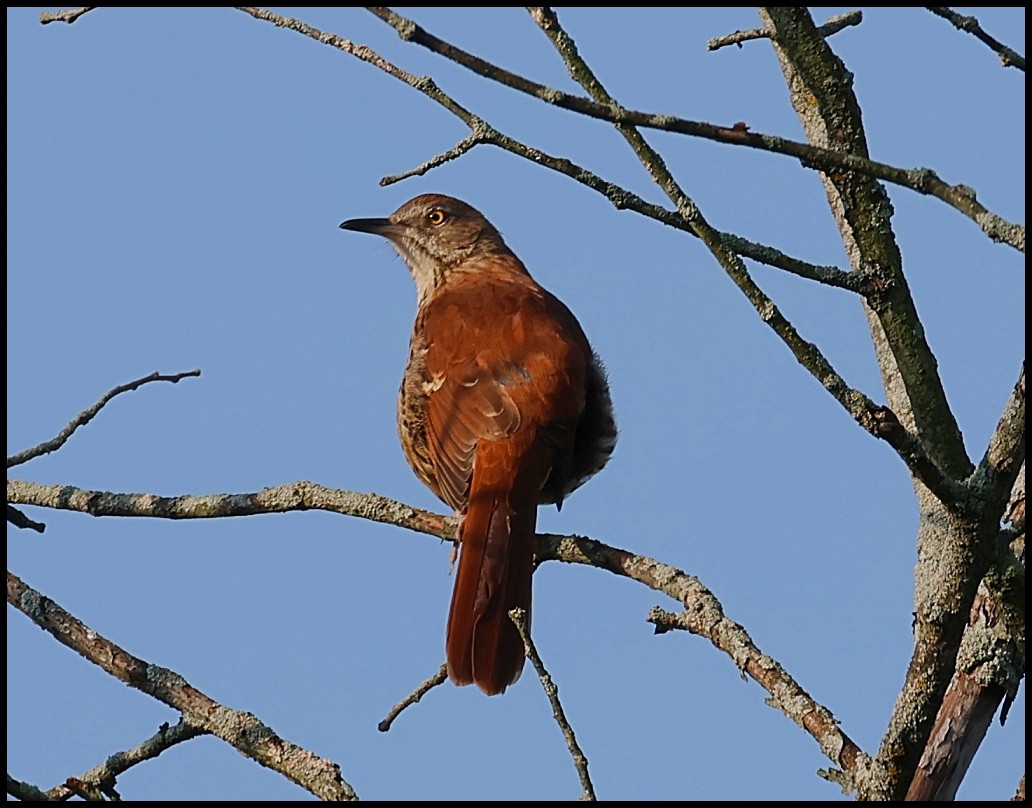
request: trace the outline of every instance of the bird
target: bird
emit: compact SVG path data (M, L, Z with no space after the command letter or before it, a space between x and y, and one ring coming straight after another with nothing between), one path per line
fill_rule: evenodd
M457 685L474 684L487 695L498 695L518 679L526 661L523 641L508 612L521 607L530 619L538 505L555 504L560 510L564 499L601 469L614 451L617 434L607 373L575 316L561 301L537 283L494 226L474 207L454 197L425 193L409 200L387 217L344 220L339 228L386 237L406 264L417 289L417 309L397 404L397 425L403 453L416 476L458 515L458 566L448 615L445 644L448 677Z

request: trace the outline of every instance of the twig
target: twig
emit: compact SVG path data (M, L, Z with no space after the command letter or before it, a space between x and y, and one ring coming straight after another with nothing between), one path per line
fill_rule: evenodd
M57 450L66 442L77 429L90 422L110 400L123 393L135 390L148 383L158 381L177 383L184 378L201 376L201 370L196 370L170 375L163 375L157 372L128 383L116 387L108 391L92 406L78 415L54 438L8 458L7 463L8 468L21 464L34 458Z
M1005 243L1024 253L1026 229L993 213L977 202L975 191L965 184L947 184L930 168L903 169L854 154L793 141L776 136L756 133L734 126L723 126L680 118L673 115L630 110L567 94L557 89L531 81L460 49L431 34L411 20L383 7L369 7L370 11L398 31L400 37L436 52L478 74L558 107L612 123L651 128L782 154L795 158L804 167L820 171L856 171L940 199L976 223L992 240ZM294 25L307 26L292 19L288 27L322 41L325 35L315 29L310 33Z
M384 719L376 726L380 732L388 732L395 720L403 710L419 701L430 690L447 680L447 664L443 663L435 674L420 684L414 691L393 707Z
M837 726L838 722L829 710L816 702L784 669L778 662L758 649L743 627L726 618L720 605L710 591L689 575L685 589L684 611L673 615L657 606L650 610L646 620L655 626L657 635L673 630L682 630L709 640L717 647L729 653L742 674L753 679L771 695L764 702L781 712L819 741L824 752L842 767L842 771L827 773L825 777L840 784L846 793L853 790L862 777L869 777L874 764Z
M707 41L707 50L714 51L732 44L742 47L742 42L771 37L771 31L765 27L745 30L740 30L725 36L713 38ZM840 31L846 27L858 25L862 22L862 11L856 10L831 17L818 29L824 37L828 37Z
M1003 67L1013 66L1024 72L1026 59L994 38L984 31L975 17L962 15L947 7L926 7L930 12L947 20L958 29L973 35L997 53Z
M55 13L49 12L41 12L40 17L40 23L44 25L54 22L63 22L70 24L74 22L80 17L96 7L82 7Z
M40 533L44 533L46 526L42 523L36 522L32 520L19 510L8 504L7 507L7 521L15 526L19 528L35 530Z
M727 273L752 304L763 321L782 339L799 361L869 433L888 442L896 451L913 475L928 487L948 508L965 508L969 499L966 489L947 477L927 455L919 439L906 430L890 409L876 405L862 393L849 387L816 345L805 341L751 277L739 256L729 251L720 233L707 222L696 204L678 185L659 154L654 151L634 127L617 123L617 128L629 143L658 186L664 191ZM618 106L580 56L572 39L562 28L553 10L545 8L530 8L530 14L550 39L563 58L571 75L600 103L614 107Z
M163 751L175 745L204 734L209 734L207 730L190 724L181 719L174 727L163 723L157 733L133 748L113 754L105 762L94 767L73 780L100 789L109 789L113 787L116 777L138 763L157 757ZM49 789L46 794L49 799L66 800L75 793L66 783Z
M596 797L588 771L588 761L576 740L575 733L566 716L558 696L558 690L539 655L533 642L527 626L526 611L521 608L514 608L508 614L517 628L524 643L527 655L536 671L552 707L554 717L561 730L568 747L580 780L582 788L581 800L595 801Z
M864 286L864 279L857 273L845 271L838 267L829 265L817 265L794 258L775 248L753 242L736 235L721 231L720 237L725 246L743 257L831 287L854 292L861 292Z
M757 648L743 627L725 616L721 604L709 589L695 577L673 566L583 537L548 535L539 536L536 557L539 561L554 560L587 565L635 580L672 598L686 609L684 613L685 629L706 637L717 648L729 656L741 672L751 677L772 695L768 703L800 726L817 741L823 753L845 774L843 778L852 788L872 777L875 767L873 760L842 730L830 710L817 702L773 659Z
M239 7L259 20L292 30L347 53L378 68L422 93L455 115L469 127L471 134L447 151L437 155L414 169L382 178L381 185L388 185L410 176L422 173L478 145L492 145L567 176L605 196L619 210L632 210L662 223L693 235L694 231L680 214L650 203L569 160L541 152L501 133L443 93L431 79L410 74L384 59L366 46L356 45L345 38L323 32L295 19L282 17L263 9ZM719 233L730 247L745 257L830 285L854 291L859 289L860 279L852 273L845 272L834 267L818 267L788 256L774 248L752 242L729 233ZM410 26L421 31L415 24L386 10L402 29Z
M795 356L850 413L859 424L873 435L887 441L897 452L915 478L951 507L962 509L967 506L967 491L947 477L927 455L918 439L904 427L890 410L876 405L862 393L849 387L816 346L805 341L752 279L737 256L723 242L724 234L710 227L694 204L682 194L678 196L682 203L676 214L646 203L638 197L565 159L551 156L504 136L442 92L428 77L418 78L401 70L368 49L290 18L284 18L263 10L244 8L248 13L282 27L286 27L343 50L377 66L389 74L407 83L450 111L466 123L479 141L493 144L534 162L565 174L603 194L619 209L647 210L658 220L697 235L703 239L756 309L760 316L790 348ZM408 36L417 25L399 17L403 35ZM665 168L658 162L652 169L656 174ZM845 153L829 152L840 157Z
M381 178L380 185L387 186L414 176L422 176L432 169L457 158L469 151L477 145L487 142L475 134L471 134L450 149L435 156L417 167L401 173Z
M174 671L145 662L103 637L52 601L27 585L12 573L7 574L7 601L61 642L115 677L181 712L188 723L225 741L253 760L276 771L322 799L339 800L357 799L353 789L342 779L339 766L278 736L274 731L249 713L233 710L218 703L191 685Z

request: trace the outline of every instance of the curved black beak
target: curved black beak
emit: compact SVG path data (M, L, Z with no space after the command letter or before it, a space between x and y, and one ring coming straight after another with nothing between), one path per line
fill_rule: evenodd
M357 218L344 221L338 226L342 229L370 233L378 235L386 235L387 231L393 226L388 218Z

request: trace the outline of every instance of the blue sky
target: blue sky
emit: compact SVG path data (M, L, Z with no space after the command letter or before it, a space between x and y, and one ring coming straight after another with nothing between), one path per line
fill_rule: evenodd
M39 9L8 9L8 452L44 441L111 387L150 373L202 369L202 377L122 395L56 453L15 469L14 478L100 490L165 494L248 492L301 479L444 510L407 468L396 438L394 407L415 305L414 285L387 243L336 228L342 219L385 215L420 192L451 193L483 210L538 279L573 309L608 368L621 436L611 464L562 508L540 511L539 530L586 535L670 563L700 578L763 650L779 660L867 752L876 751L910 656L916 508L904 466L888 447L868 436L787 352L695 239L612 206L594 192L500 150L483 147L426 175L383 188L378 179L412 168L466 136L463 124L407 86L336 50L229 9L95 10L72 25L39 25ZM43 536L9 528L9 568L130 653L174 670L222 704L252 712L286 738L333 760L364 799L575 799L580 788L549 706L530 671L501 698L487 699L471 688L438 687L381 735L375 724L440 663L451 582L446 544L397 528L319 512L208 521L106 519L30 509L48 528ZM655 635L644 617L651 606L677 607L657 593L599 570L548 563L535 574L535 638L560 691L602 799L844 799L814 772L829 765L812 739L763 702L764 692L705 640L683 634ZM902 167L929 166L1009 220L1024 223L1024 74L1003 67L985 46L922 9L866 9L864 22L830 40L853 74L873 158ZM1024 259L941 202L890 186L906 274L970 453L979 458L1024 360ZM804 139L767 42L707 52L706 39L760 24L752 9L559 9L559 17L608 90L625 106ZM175 712L118 682L55 642L8 608L8 769L45 789L148 737ZM713 225L818 264L847 265L818 177L785 157L661 133L646 134ZM362 9L290 9L290 15L368 46L410 72L425 75L501 131L579 163L659 204L665 202L616 131L495 86L409 43ZM125 799L290 799L310 796L211 737L178 746L119 779ZM754 278L852 385L884 401L860 303L851 294L754 266ZM438 36L546 84L577 92L548 41L521 9L401 9ZM1024 689L1004 726L993 724L959 797L1007 799L1024 770ZM989 32L1024 54L1024 9L975 10ZM815 9L818 23L844 9Z

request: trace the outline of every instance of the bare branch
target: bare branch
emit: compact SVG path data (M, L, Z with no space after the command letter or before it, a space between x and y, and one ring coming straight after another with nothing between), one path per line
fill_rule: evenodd
M930 12L947 20L958 29L973 35L997 53L1003 67L1014 66L1024 72L1026 59L994 38L984 31L975 17L962 15L947 7L926 7Z
M988 542L997 530L986 521L982 501L969 490L952 507L939 491L926 489L927 480L917 473L915 489L923 516L919 528L915 591L914 652L877 758L889 777L872 792L861 791L861 798L903 798L918 764L955 667L956 654L967 622L967 612L992 554ZM889 405L901 431L916 434L930 461L951 481L966 479L973 470L959 428L944 391L935 357L928 344L903 271L902 256L892 228L892 208L884 187L861 173L829 171L821 174L828 200L854 270L863 274L872 285L865 293L869 323ZM817 31L805 7L762 7L759 13L774 33L772 41L796 111L811 143L866 157L868 148L859 104L853 88L853 77Z
M957 671L944 698L927 745L906 794L906 801L954 801L957 791L1004 695L1002 688L994 685L983 687L973 677L962 671Z
M558 695L558 690L539 655L528 630L526 610L517 607L508 612L510 618L516 626L524 643L527 656L536 671L552 707L554 717L565 739L582 786L581 800L595 801L596 797L588 771L588 761L576 740L575 733L566 716Z
M7 777L7 793L16 798L23 801L46 801L50 800L47 794L34 785L13 778L8 772Z
M695 577L667 564L583 537L548 535L539 536L536 558L540 561L553 560L589 565L635 580L674 599L687 609L681 616L672 616L678 627L706 637L714 646L728 655L739 669L767 690L773 698L767 702L799 725L817 741L823 753L846 774L853 787L874 777L874 763L840 728L830 710L818 703L773 659L758 649L742 626L725 617L722 606L710 590ZM665 622L660 611L654 609L649 619Z
M708 50L713 51L732 44L742 47L742 42L771 37L770 31L763 28L736 31L732 34L709 39L707 43ZM826 37L830 36L849 26L859 25L862 21L862 11L856 10L829 18L818 30Z
M447 664L443 662L437 672L418 686L414 691L393 707L386 717L379 723L377 728L381 732L389 731L394 721L404 709L418 702L430 690L447 680Z
M117 776L137 764L156 757L168 748L201 735L208 734L208 731L188 723L182 719L174 726L163 724L157 733L133 748L113 754L103 763L92 768L73 780L96 789L109 789L113 787ZM49 799L64 800L78 793L66 784L53 787L45 793Z
M123 393L135 390L148 383L158 381L177 383L184 378L201 376L200 369L171 375L162 375L156 371L150 375L116 387L108 391L92 406L78 415L54 438L6 459L8 468L22 464L34 458L58 450L78 428L90 422L110 400Z
M64 22L70 24L74 22L83 15L94 9L96 7L82 7L55 13L49 12L41 12L40 17L40 23L44 25L54 22Z
M137 658L91 629L51 600L27 585L9 571L6 585L8 602L61 642L113 676L181 712L186 722L225 741L253 760L280 773L321 799L342 800L357 799L353 789L342 779L339 766L285 740L251 714L226 708L192 686L179 674Z
M195 496L164 498L148 494L119 494L86 491L68 486L48 486L14 480L8 480L8 501L109 516L147 516L161 518L207 518L312 509L321 509L392 524L439 538L450 539L455 535L454 519L413 508L377 495L339 491L304 482L267 489L256 494ZM573 536L538 535L537 560L553 560L590 565L633 579L690 607L719 617L711 622L715 629L707 635L717 647L738 661L746 633L742 627L725 619L719 603L696 578L658 561L585 538ZM863 769L870 761L842 731L825 729L822 722L812 723L811 735L819 730L821 747L836 765L850 772ZM829 711L810 700L806 711L830 715ZM749 639L746 650L759 654Z
M534 162L565 174L605 195L619 209L649 210L658 220L699 235L753 304L763 320L785 341L799 361L816 377L866 430L890 443L907 465L912 474L942 501L953 507L965 507L966 490L949 479L925 453L920 441L899 424L898 417L886 418L886 408L877 406L861 393L848 387L816 346L804 341L771 301L753 281L735 252L722 242L725 235L707 225L696 206L673 186L667 185L683 205L676 214L648 204L636 196L565 159L551 156L506 137L455 102L427 78L419 79L400 70L370 50L312 28L301 22L259 10L245 9L248 13L282 27L287 27L339 48L379 67L389 74L409 84L450 111L470 126L478 141L491 143ZM661 183L665 167L658 163L650 168ZM399 17L405 24L405 33L414 24Z
M632 210L662 223L694 235L694 231L681 215L652 204L567 159L555 157L530 147L499 132L484 121L464 108L443 92L429 78L413 76L384 59L367 47L354 45L347 39L323 32L295 19L285 18L262 9L240 8L256 18L297 32L343 51L373 65L424 94L460 119L469 127L471 134L452 149L434 157L414 169L382 178L381 185L391 184L409 176L421 174L480 144L492 145L567 176L605 196L619 210ZM743 256L835 287L856 291L860 289L860 279L852 273L848 273L834 267L819 267L788 256L776 249L727 233L720 233L731 248ZM410 26L421 31L416 25L384 8L383 12L405 30ZM443 42L442 47L453 47Z
M300 481L252 493L165 497L147 493L117 493L86 490L64 485L46 485L16 480L7 480L8 502L79 512L97 516L142 517L173 519L200 519L312 510L323 510L395 525L450 540L455 539L455 519L417 509L375 494L365 494L328 488L311 482Z
M772 247L752 242L730 233L723 232L719 235L726 246L743 257L777 268L806 279L816 281L825 285L859 293L864 287L864 280L859 274L845 271L838 267L827 265L816 265L793 258Z
M422 176L432 169L459 157L469 151L478 144L488 142L472 133L450 149L433 157L419 166L399 174L383 177L380 181L380 186L387 186L414 176Z
M884 187L866 175L849 172L824 172L822 178L830 206L854 270L862 274L869 283L863 295L873 317L872 331L890 407L920 438L931 458L951 479L964 479L972 470L957 422L946 398L935 358L928 344L903 269L902 255L892 229L892 207ZM854 93L852 76L818 33L806 8L769 8L759 12L776 34L773 46L790 90L790 99L812 143L866 158L868 150L859 103Z
M966 184L947 184L930 168L903 169L872 160L867 156L791 141L777 136L749 132L748 128L723 126L680 118L672 115L630 110L567 94L557 89L536 83L488 62L434 36L411 20L383 7L370 7L370 11L396 29L403 40L409 40L440 54L480 75L530 95L555 106L612 123L651 128L782 154L795 158L806 168L822 171L855 171L940 199L973 221L994 241L1005 243L1023 252L1025 248L1025 229L993 213L977 202L975 192Z
M859 391L849 388L816 345L805 341L751 277L739 256L728 250L722 234L710 226L693 200L684 193L667 169L664 161L632 126L617 123L617 128L629 143L658 186L664 191L734 282L753 305L759 315L786 344L800 362L850 413L859 424L874 436L884 439L894 448L916 478L926 485L948 507L965 507L968 499L966 490L948 478L926 454L921 442L906 430L891 410L877 406ZM579 55L572 39L562 28L554 12L546 8L530 8L531 15L550 39L565 61L571 75L599 102L614 107L618 106Z
M8 504L7 509L7 521L17 527L25 529L26 528L35 530L42 534L45 530L45 524L36 522L32 520L19 510Z

